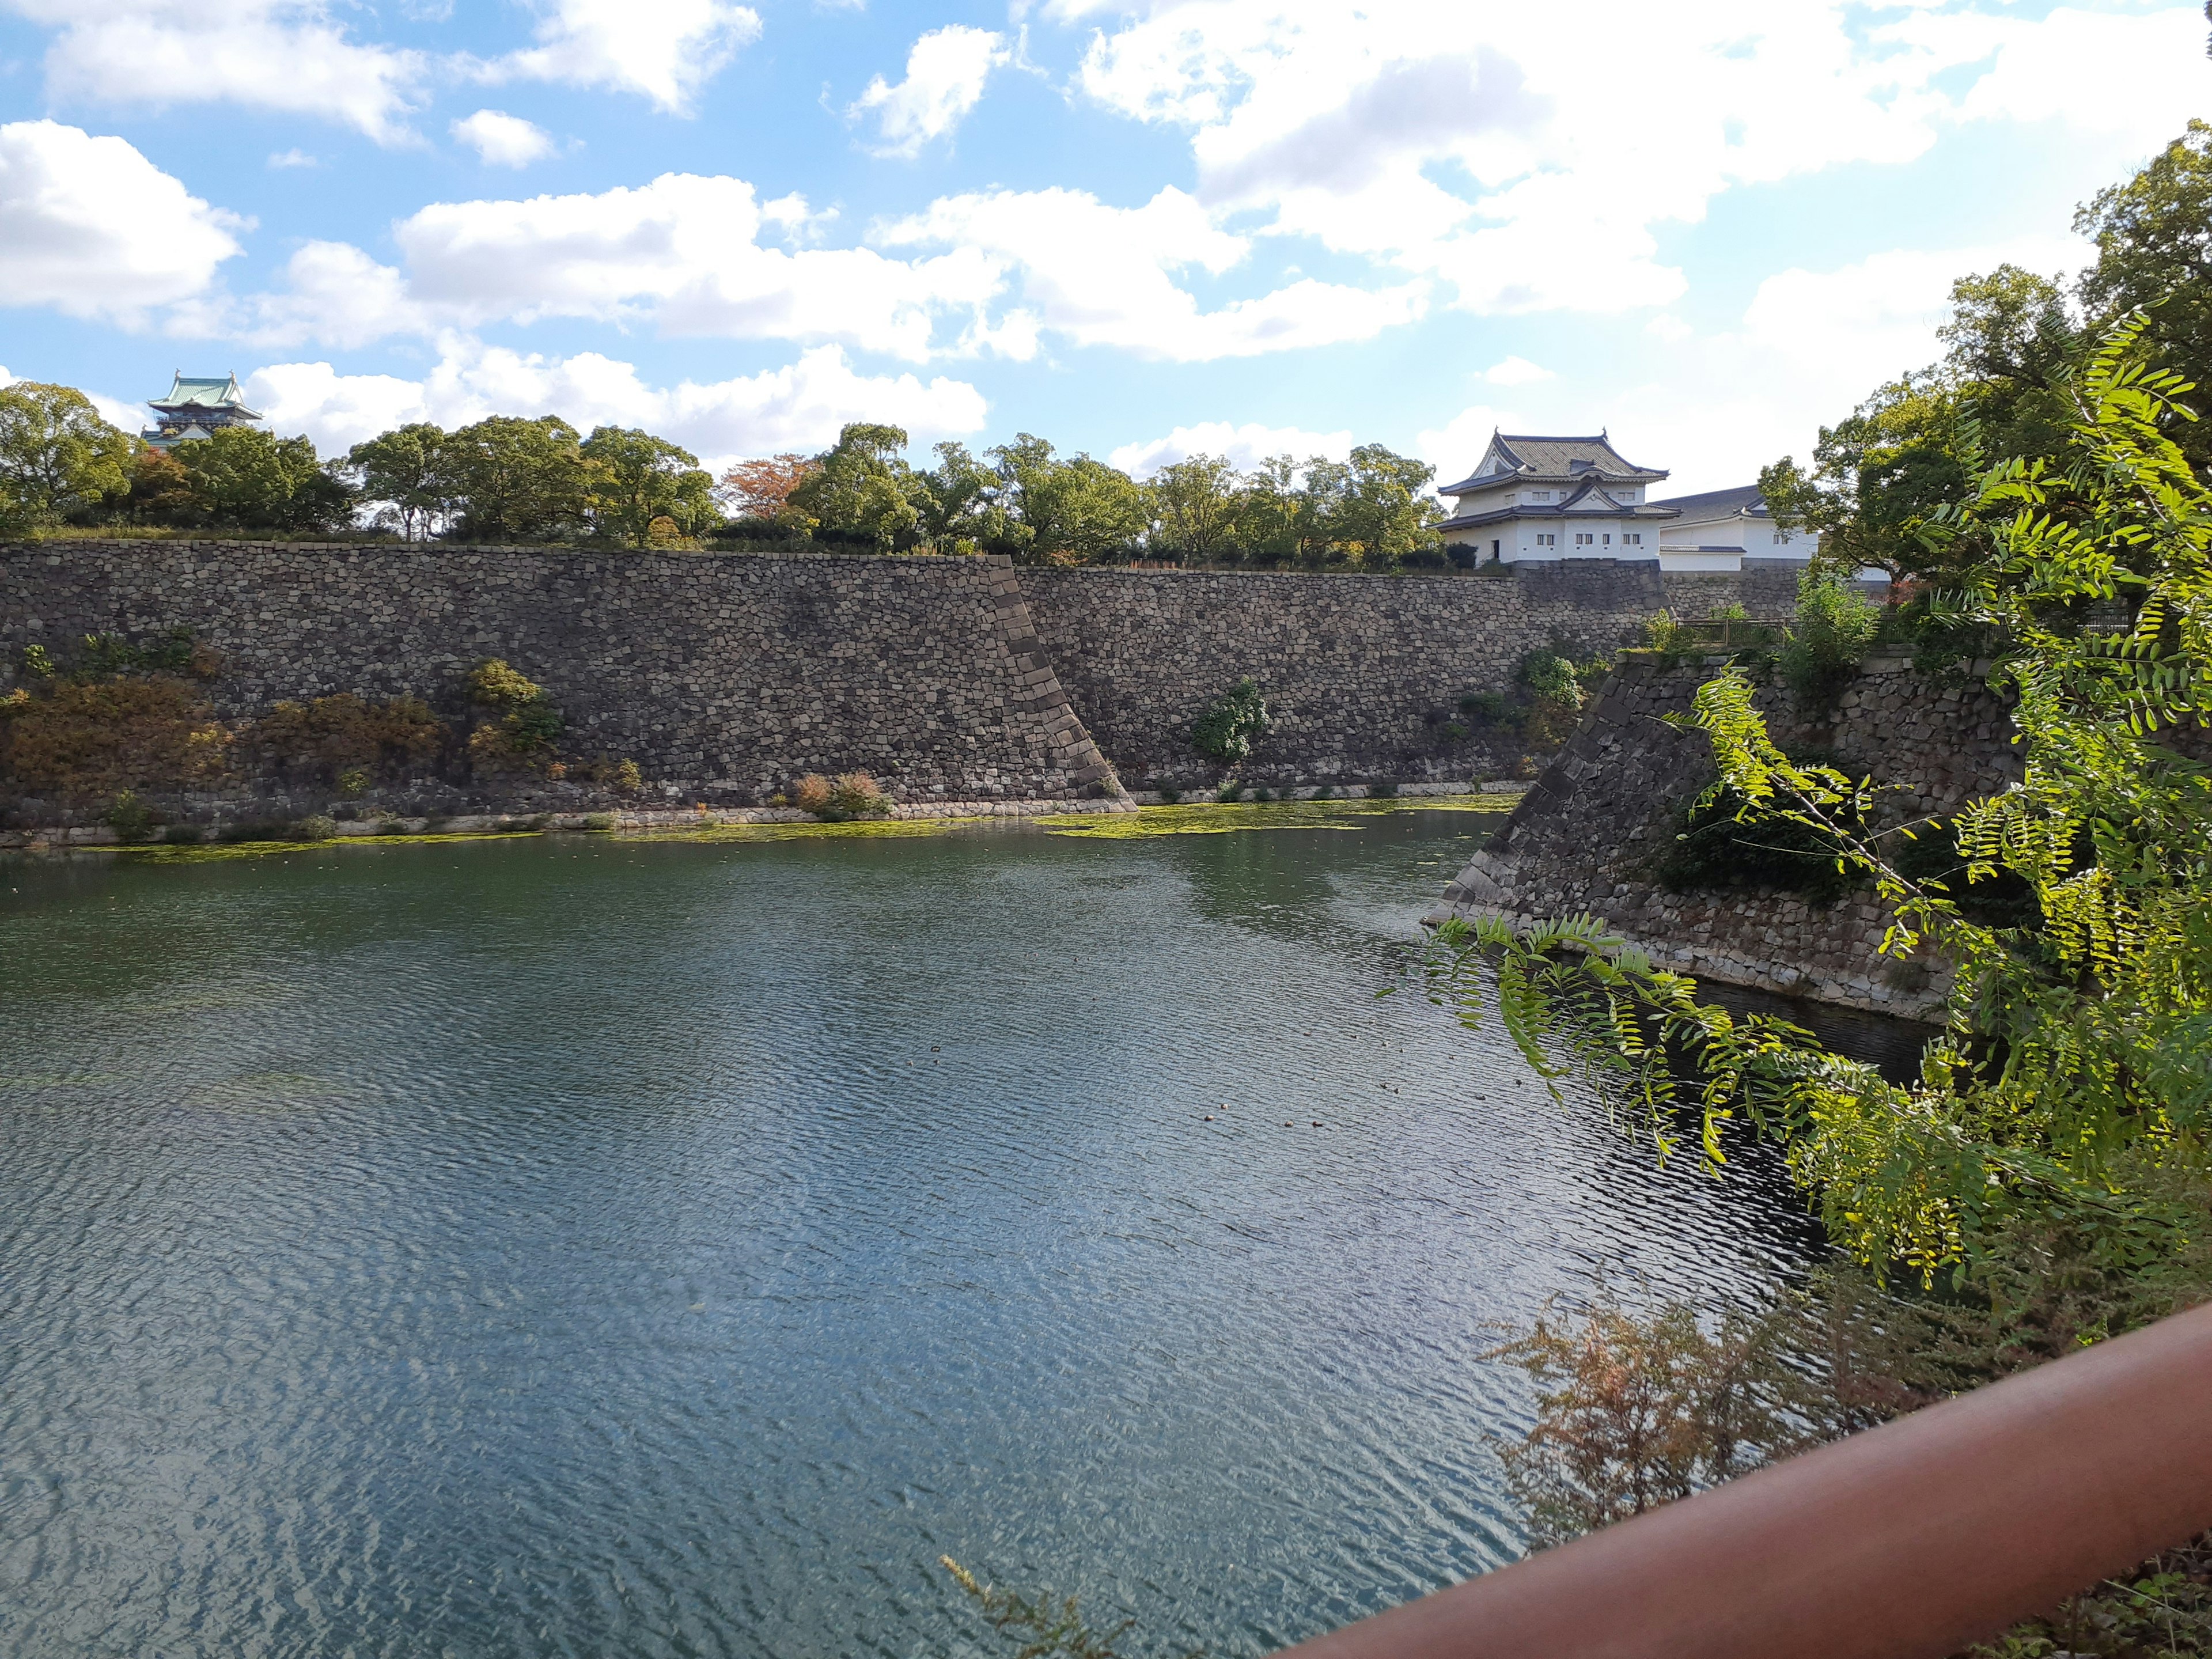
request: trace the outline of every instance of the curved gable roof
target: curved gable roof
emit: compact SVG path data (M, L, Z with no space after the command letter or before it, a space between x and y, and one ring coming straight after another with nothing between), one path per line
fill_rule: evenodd
M1620 479L1654 481L1668 477L1666 470L1639 466L1621 456L1603 431L1595 436L1508 434L1495 431L1481 462L1466 480L1440 487L1440 494L1462 494L1516 477L1565 482L1579 480L1585 473Z

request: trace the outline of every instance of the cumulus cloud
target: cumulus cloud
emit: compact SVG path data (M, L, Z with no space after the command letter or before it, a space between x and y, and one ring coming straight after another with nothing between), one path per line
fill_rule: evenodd
M635 93L671 113L689 113L705 83L761 33L761 17L750 7L724 0L538 0L538 45L477 66L484 80L534 79Z
M1491 384L1501 386L1520 386L1554 379L1553 372L1518 356L1509 356L1485 372L1483 378Z
M908 54L905 78L895 87L877 75L847 114L853 118L873 113L878 124L879 155L912 157L931 141L951 133L980 102L991 72L1012 61L1002 35L965 25L951 25L922 34Z
M1245 238L1220 229L1197 199L1170 186L1139 209L1112 208L1087 192L1058 188L1033 191L998 191L941 198L923 212L883 228L878 238L889 246L940 245L985 252L1019 271L1023 322L1085 345L1103 345L1170 361L1200 362L1365 338L1423 313L1426 292L1418 283L1372 290L1307 279L1206 312L1170 273L1192 266L1217 276L1244 259L1250 246Z
M484 164L520 168L551 154L556 147L550 135L529 120L492 109L483 109L452 123L450 130L454 138L475 150Z
M1110 453L1111 465L1135 477L1147 477L1164 467L1199 454L1224 457L1241 470L1249 470L1266 459L1287 453L1301 463L1316 455L1339 461L1348 457L1354 439L1349 430L1320 434L1293 427L1270 427L1252 422L1237 426L1224 421L1177 427L1165 437L1123 445Z
M550 358L451 337L441 343L441 362L422 380L339 374L327 362L286 362L260 368L245 380L249 398L278 431L305 432L329 453L409 421L427 420L451 428L493 415L559 415L584 431L601 423L641 426L680 442L714 465L732 457L825 448L843 424L860 418L897 423L921 438L973 434L986 423L987 403L973 385L949 378L861 374L835 345L811 349L788 366L720 381L659 387L646 384L631 364L594 353Z
M756 338L834 339L918 361L931 355L939 313L975 313L1002 285L999 269L975 248L920 260L895 259L870 249L773 248L759 242L764 223L804 222L804 204L782 199L772 221L749 182L732 178L668 173L645 185L599 193L430 205L395 227L395 238L407 258L411 297L429 313L466 326L498 319L526 322L555 316L616 321L650 316L667 332Z
M207 336L228 331L267 344L361 344L386 335L566 319L625 325L648 321L665 334L842 343L919 362L950 354L1033 357L1046 335L1176 361L1203 361L1364 338L1419 314L1425 300L1418 283L1375 291L1308 279L1206 311L1174 275L1187 269L1218 276L1246 257L1249 242L1215 228L1194 198L1170 188L1139 209L1115 209L1079 191L994 192L950 198L875 233L883 248L811 246L827 220L794 195L763 204L749 182L728 177L667 173L644 185L602 192L430 204L392 228L404 264L386 266L349 244L312 242L295 255L279 287L237 302L210 301L178 319L179 329Z
M1067 22L1104 10L1121 14L1095 33L1077 78L1084 95L1129 118L1188 131L1201 199L1211 214L1437 280L1449 303L1493 314L1561 307L1601 313L1667 304L1683 290L1683 276L1661 260L1654 226L1698 221L1717 193L1853 162L1899 163L1922 154L1946 128L1971 121L2057 119L2143 149L2177 130L2200 103L2202 20L2194 6L2066 7L2030 18L1995 4L1907 9L1905 17L1873 22L1846 0L1711 0L1656 8L1638 0L1589 0L1575 15L1583 50L1561 50L1556 15L1541 8L1485 7L1474 27L1465 9L1406 0L1328 9L1287 0L1154 0L1132 7L1062 0L1047 14ZM2128 95L2086 107L2075 94L2082 84L2125 86Z
M0 125L0 305L50 305L70 315L137 323L150 308L191 300L211 288L221 264L241 252L234 234L246 222L198 198L120 137L96 136L48 119Z
M1602 390L1569 376L1524 386L1515 409L1475 404L1442 426L1419 434L1416 453L1453 477L1463 476L1479 457L1492 430L1609 431L1624 454L1673 472L1662 493L1684 493L1752 483L1760 467L1789 453L1808 457L1821 422L1832 423L1883 381L1929 363L1942 354L1936 331L1948 314L1948 289L1958 276L2008 262L2036 270L2057 271L2081 264L2086 246L2069 237L2041 237L1941 251L1890 250L1825 270L1791 268L1765 278L1734 326L1705 332L1678 325L1656 337L1643 377L1624 383L1609 361Z
M330 18L325 0L0 0L0 9L59 30L44 58L47 93L53 99L159 107L196 102L228 101L261 108L337 120L383 143L400 139L428 63L422 53L356 40Z

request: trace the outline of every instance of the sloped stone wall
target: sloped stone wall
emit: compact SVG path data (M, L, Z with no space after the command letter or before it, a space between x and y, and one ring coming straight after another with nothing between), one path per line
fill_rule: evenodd
M1827 905L1767 889L1693 895L1667 892L1654 881L1650 866L1669 843L1674 811L1713 780L1707 740L1664 726L1662 715L1688 711L1692 693L1713 669L1630 659L1592 702L1576 737L1556 757L1501 830L1448 887L1431 921L1452 915L1498 915L1521 927L1547 918L1592 914L1671 967L1704 978L1913 1018L1939 1010L1948 985L1941 963L1885 963L1875 954L1890 917L1866 892ZM1768 689L1757 700L1779 743L1791 751L1826 750L1844 768L1898 787L1883 799L1877 823L1952 811L1970 799L2000 789L2020 775L2007 707L1983 684L1933 684L1911 672L1908 659L1886 655L1870 659L1832 719L1809 722L1795 714L1785 693Z
M1502 775L1519 762L1521 745L1475 734L1456 744L1439 735L1462 692L1504 690L1524 652L1559 642L1584 657L1641 641L1644 621L1669 602L1656 564L1591 561L1513 567L1508 575L1365 576L1094 569L1020 573L1040 634L1077 713L1127 781L1200 778L1206 768L1188 741L1193 723L1211 702L1243 677L1255 679L1267 696L1274 726L1239 772L1256 782L1314 782L1377 776L1408 780ZM1694 587L1677 601L1704 615Z
M740 805L764 799L803 773L869 769L904 800L1047 799L1074 794L1109 775L1042 653L1015 574L1004 559L902 560L815 556L614 554L494 547L116 540L0 547L0 674L15 675L25 645L40 642L60 656L88 632L146 637L180 625L221 654L222 672L208 690L222 716L251 716L276 702L348 691L374 698L415 694L448 716L462 714L461 678L486 658L502 658L549 689L564 712L569 751L633 758L663 792Z

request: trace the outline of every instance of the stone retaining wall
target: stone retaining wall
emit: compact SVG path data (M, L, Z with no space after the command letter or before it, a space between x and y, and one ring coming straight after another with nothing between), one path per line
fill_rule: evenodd
M1448 732L1461 694L1504 688L1525 651L1555 643L1585 656L1636 641L1655 611L1703 615L1737 596L1738 578L1665 577L1651 564L1583 560L1486 575L1388 576L1014 569L1003 559L873 558L821 553L643 554L514 547L113 539L0 546L0 692L11 684L27 644L63 657L88 632L143 638L182 626L222 659L209 694L224 719L249 719L276 702L349 691L370 698L416 695L462 730L464 675L498 656L548 689L565 714L565 754L636 761L657 797L725 808L757 806L805 773L869 770L899 801L1063 800L1152 779L1203 789L1221 774L1190 745L1191 724L1209 702L1247 675L1265 689L1276 723L1241 774L1255 786L1345 785L1365 779L1457 784L1519 773L1525 758L1510 736ZM578 784L454 775L363 804L363 812L583 811L613 804ZM248 800L164 803L194 821L286 818L335 810L325 791L258 780ZM85 808L5 802L25 822L62 822Z
M1655 564L1590 561L1512 567L1507 574L1382 577L1102 569L1021 573L1041 635L1077 713L1129 783L1152 777L1190 784L1210 774L1188 742L1192 724L1210 702L1247 676L1265 691L1274 725L1239 774L1259 783L1381 777L1415 780L1510 772L1522 757L1518 744L1476 733L1455 744L1442 732L1463 692L1504 690L1525 652L1557 642L1585 657L1642 641L1644 621L1674 600L1687 614L1705 614L1702 589L1662 578Z
M25 645L43 644L63 658L83 634L108 631L141 639L181 625L222 659L209 695L225 718L258 714L275 702L350 690L367 697L417 695L449 718L465 714L462 678L484 659L500 657L549 689L566 718L565 750L634 759L664 794L736 805L757 804L806 772L872 771L902 799L957 801L1066 798L1111 780L1109 769L1073 711L1039 643L1014 572L1004 558L937 560L858 558L822 554L690 556L488 547L116 540L0 547L0 673L15 674Z
M1662 714L1687 712L1694 689L1714 672L1711 666L1665 666L1632 657L1593 701L1578 731L1500 830L1448 888L1431 921L1452 915L1495 914L1521 927L1542 919L1592 914L1668 965L1697 976L1864 1009L1925 1018L1940 1010L1948 985L1944 966L1921 959L1889 964L1875 954L1890 917L1866 892L1827 905L1767 889L1696 895L1665 891L1650 869L1673 835L1673 812L1714 777L1707 739L1663 726ZM1757 702L1785 750L1827 750L1840 766L1899 787L1882 799L1880 823L1952 811L2019 776L2006 706L1983 684L1932 684L1912 672L1908 659L1883 655L1869 661L1831 719L1811 722L1796 715L1784 692L1763 690Z

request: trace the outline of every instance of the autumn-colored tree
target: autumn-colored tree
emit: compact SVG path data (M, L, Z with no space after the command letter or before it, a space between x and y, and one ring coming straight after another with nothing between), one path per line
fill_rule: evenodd
M733 518L779 519L785 515L793 493L818 469L819 462L798 453L786 453L766 458L741 460L732 465L721 476L715 490L725 510Z

